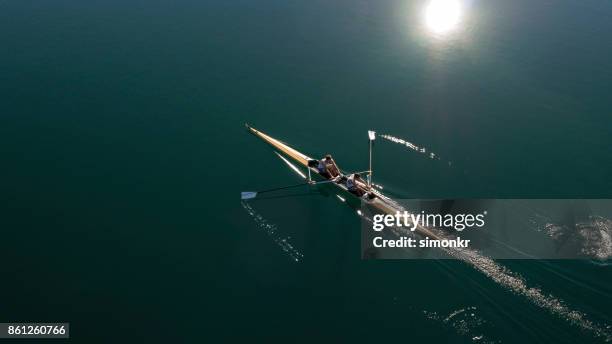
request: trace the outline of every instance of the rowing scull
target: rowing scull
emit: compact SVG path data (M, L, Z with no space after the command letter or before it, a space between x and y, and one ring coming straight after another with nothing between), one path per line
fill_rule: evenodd
M285 156L291 159L295 162L309 169L310 175L316 176L320 179L328 180L314 167L309 165L309 161L315 160L282 142L246 124L248 130L253 134L269 144ZM371 188L371 192L377 197L370 199L366 197L359 197L348 191L348 189L344 184L337 182L331 182L330 184L334 185L345 193L350 195L355 198L359 198L360 201L370 206L376 210L384 214L395 215L399 212L405 211L402 207L394 201L377 190ZM434 239L439 239L440 237L427 228L420 225L417 225L416 232Z

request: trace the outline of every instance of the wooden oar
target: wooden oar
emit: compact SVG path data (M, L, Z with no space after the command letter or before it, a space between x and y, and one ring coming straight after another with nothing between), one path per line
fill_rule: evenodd
M315 183L310 182L287 186L270 189L259 191L255 191L241 192L241 199L243 200L256 198L258 194L287 189L301 186L312 185L316 185L333 182L333 180L324 180L326 181L314 182Z

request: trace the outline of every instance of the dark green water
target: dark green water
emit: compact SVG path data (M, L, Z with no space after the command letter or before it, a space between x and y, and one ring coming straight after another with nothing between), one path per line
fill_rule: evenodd
M585 328L517 293L460 261L360 261L359 217L336 199L301 189L247 204L262 218L252 217L238 199L238 192L296 183L300 179L264 145L242 128L245 121L315 156L331 151L345 170L367 169L367 129L398 136L438 153L439 161L386 141L376 141L375 180L395 197L572 198L608 198L612 196L612 129L610 87L612 80L612 3L605 1L557 1L465 1L457 30L437 38L423 26L424 1L0 1L0 112L2 271L0 321L70 321L73 342L195 342L246 339L300 342L377 342L383 340L407 342L602 342L612 323L612 271L608 265L582 261L517 261L500 263L593 322L598 330ZM276 241L286 237L303 258L295 263ZM265 225L277 228L270 236Z

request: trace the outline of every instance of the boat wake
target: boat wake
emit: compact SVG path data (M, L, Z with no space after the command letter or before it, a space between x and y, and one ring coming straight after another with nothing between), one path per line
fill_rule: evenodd
M518 274L511 271L507 268L497 263L492 259L481 255L473 250L459 249L447 250L447 253L471 265L491 279L516 294L523 296L536 305L580 328L591 333L596 337L603 339L607 342L612 341L612 335L609 326L602 326L588 319L586 314L570 308L561 301L552 295L545 295L541 289L528 286L524 278Z
M442 160L436 153L429 151L426 147L421 147L404 139L400 138L387 134L383 134L378 136L386 140L406 147L416 152L424 155L433 160L437 160L442 161ZM447 165L452 166L452 162L447 161Z
M242 206L249 215L256 223L259 229L263 230L290 258L296 262L298 262L303 259L303 254L298 251L290 242L291 237L285 237L280 234L276 225L270 223L258 213L256 212L250 204L245 201L241 201Z
M443 248L444 252L450 256L468 264L494 281L494 282L515 294L524 297L537 306L581 329L590 333L596 337L604 340L608 342L612 341L612 332L610 325L604 326L590 320L586 314L572 309L561 300L552 295L544 293L541 289L529 286L523 277L491 259L472 249L452 248ZM398 236L411 236L415 233L403 227L396 227L391 231ZM429 229L442 237L444 236L444 232Z

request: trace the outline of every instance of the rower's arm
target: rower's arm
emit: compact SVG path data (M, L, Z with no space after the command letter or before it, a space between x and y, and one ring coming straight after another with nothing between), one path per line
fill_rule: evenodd
M330 160L332 160L332 164L338 174L342 174L341 173L340 171L341 171L333 158Z

